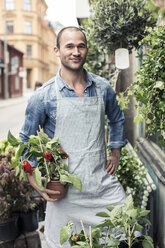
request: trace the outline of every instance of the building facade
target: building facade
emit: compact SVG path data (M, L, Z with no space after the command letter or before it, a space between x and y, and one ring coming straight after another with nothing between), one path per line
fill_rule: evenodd
M54 54L53 48L55 44L56 34L51 25L45 19L47 7L45 0L5 0L0 2L0 40L6 39L7 43L24 53L23 66L24 77L23 78L24 87L30 88L34 88L35 82L39 81L43 83L45 82L57 73L59 65L59 61Z
M8 98L12 98L22 96L23 86L23 79L22 81L21 71L23 67L23 53L13 47L9 45L6 46L6 48L7 58L5 62L4 46L5 47L4 41L0 40L0 99ZM6 61L6 65L5 67L5 63ZM6 81L7 79L7 83L6 85ZM7 77L7 78L4 77L8 76Z

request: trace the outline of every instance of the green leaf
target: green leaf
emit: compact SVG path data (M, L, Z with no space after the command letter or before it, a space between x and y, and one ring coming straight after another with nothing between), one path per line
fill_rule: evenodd
M150 210L142 210L144 211L140 211L139 215L142 217L148 215L150 212Z
M151 120L149 118L146 120L146 124L150 124L151 122Z
M111 205L105 208L107 209L107 210L111 212L111 211L116 207Z
M158 88L162 90L165 88L165 82L161 81L156 81L156 83L154 87L154 88Z
M142 240L142 244L143 248L154 248L153 243L148 240L144 240L143 242Z
M65 227L61 228L60 233L60 244L62 245L69 239L70 231L71 231L69 226L63 226Z
M20 141L19 141L12 135L10 131L8 133L8 140L10 144L14 146L18 146L20 143Z
M50 141L50 140L49 136L45 133L41 131L42 132L38 132L38 136L40 137L41 141L41 143L45 144Z
M125 209L127 210L135 208L134 207L134 205L132 195L130 195L126 198L125 203Z
M41 173L42 172L40 172L38 167L36 167L33 172L33 176L35 181L39 187L40 188L42 188Z
M71 183L72 183L72 182L69 177L68 175L60 174L60 181L62 184Z
M22 144L21 144L16 154L16 159L19 159L21 157L24 150L26 146L26 144L24 143Z
M20 160L16 160L11 164L10 168L12 169L16 167L17 165L18 167L19 161Z
M79 179L76 175L72 174L69 174L68 176L74 187L77 188L81 193L82 189L82 184L80 178Z
M134 219L136 219L137 215L137 209L130 209L126 211L126 214L130 217Z
M142 232L143 228L140 224L137 223L135 226L135 231L137 231Z
M134 119L134 122L137 123L143 121L143 116L141 114L137 115Z
M18 165L16 168L16 174L15 172L16 177L20 172L20 169Z
M100 212L96 213L96 216L105 217L111 217L105 212Z

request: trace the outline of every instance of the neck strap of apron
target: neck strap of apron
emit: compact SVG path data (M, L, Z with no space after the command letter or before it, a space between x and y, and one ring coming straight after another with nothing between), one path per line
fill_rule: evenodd
M61 93L60 92L57 80L57 77L55 77L55 85L56 95L57 99L61 99L62 97ZM94 84L96 89L97 95L97 96L102 98L100 87L98 87L96 83L93 81Z

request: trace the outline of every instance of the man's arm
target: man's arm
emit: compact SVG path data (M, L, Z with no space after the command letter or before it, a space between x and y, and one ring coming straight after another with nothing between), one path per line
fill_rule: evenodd
M111 149L111 154L107 159L106 169L109 174L114 175L115 175L116 172L119 164L121 152L122 147L126 145L127 141L124 137L124 126L125 120L124 115L119 105L118 104L116 97L116 93L114 91L111 86L110 86L107 91L106 108L106 113L108 118L108 122L110 135L110 144L109 148Z
M35 94L29 99L25 114L25 119L24 124L21 130L20 135L20 139L24 141L25 142L27 142L30 135L36 135L37 131L38 129L39 131L39 126L43 127L46 119L45 111L44 106L41 99L37 93L33 93ZM34 189L38 191L38 192L44 199L44 200L53 202L57 200L55 199L51 199L48 194L59 194L59 192L46 189L44 187L41 189L38 187L33 177L33 176L28 173L27 174L27 175L29 182ZM37 166L37 162L35 158L33 161L29 161L29 162L31 165L33 167ZM26 154L23 156L26 157Z

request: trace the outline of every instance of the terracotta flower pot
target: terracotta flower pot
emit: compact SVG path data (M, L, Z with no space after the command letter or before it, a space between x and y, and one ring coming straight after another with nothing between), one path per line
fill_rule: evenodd
M64 198L67 192L67 190L64 186L64 185L59 182L61 181L51 181L47 183L47 189L53 190L55 191L59 191L60 193L59 195L49 194L50 198L55 199L60 199Z

